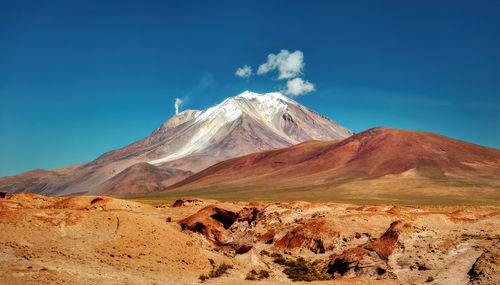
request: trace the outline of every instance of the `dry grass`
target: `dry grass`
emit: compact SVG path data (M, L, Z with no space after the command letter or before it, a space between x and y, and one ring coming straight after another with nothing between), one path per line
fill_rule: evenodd
M500 189L496 187L464 187L452 186L428 182L406 180L404 183L398 179L392 180L382 178L375 180L365 180L353 181L340 185L320 185L304 187L291 187L285 188L268 185L241 187L220 186L183 190L174 190L127 198L132 200L152 205L161 204L170 204L180 197L190 196L223 201L234 201L289 202L293 201L328 202L355 204L392 204L397 205L440 206L500 206Z

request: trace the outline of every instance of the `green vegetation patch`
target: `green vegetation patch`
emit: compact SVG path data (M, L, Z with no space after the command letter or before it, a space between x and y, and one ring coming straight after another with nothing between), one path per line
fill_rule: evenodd
M245 279L248 280L260 280L269 278L270 275L268 271L264 270L260 270L258 273L256 270L251 270L247 275Z
M203 274L199 276L199 280L203 282L211 278L216 278L221 276L227 273L228 270L233 268L232 266L225 263L223 263L217 266L214 261L215 260L209 259L210 262L212 266L212 270L207 274Z
M330 280L335 278L332 275L327 273L327 267L325 266L321 267L318 261L310 262L301 257L294 259L284 257L278 253L274 253L270 255L272 256L274 262L285 267L283 271L288 277L290 279L294 281L307 281L307 282L319 280Z

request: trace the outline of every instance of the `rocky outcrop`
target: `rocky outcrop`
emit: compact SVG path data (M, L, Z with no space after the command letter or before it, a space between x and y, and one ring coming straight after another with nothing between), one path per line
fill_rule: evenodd
M252 278L251 272L265 272L269 282L328 280L350 284L424 284L431 279L437 284L499 284L499 243L500 213L497 207L461 206L406 207L387 205L359 206L339 204L297 202L285 203L227 202L209 201L193 197L178 199L176 207L162 205L154 207L127 200L122 200L104 196L90 196L53 198L32 194L15 194L0 200L0 227L8 234L0 235L0 284L29 284L36 280L37 284L67 283L75 278L75 269L79 272L78 278L86 284L112 284L196 283L199 276L221 267L232 268L215 283L224 284L242 284L246 275Z
M272 267L269 263L296 268L298 258L304 258L302 265L312 265L308 270L320 270L324 278L361 278L391 280L400 280L410 283L424 283L429 279L456 284L465 284L469 279L472 284L495 284L496 280L498 253L492 249L499 237L493 234L477 234L482 228L481 223L498 224L496 220L500 214L496 208L482 213L452 209L452 211L428 211L421 208L396 206L385 204L370 206L357 206L333 204L328 205L316 203L294 202L269 204L255 203L217 203L205 208L179 222L185 231L200 233L229 256L242 256L237 260L244 260L260 266ZM460 236L455 233L467 229L475 233ZM484 249L482 256L478 249ZM311 269L316 265L320 265L315 269Z
M390 255L391 255L402 231L413 228L408 224L404 224L400 221L394 221L382 236L375 240L347 250L339 254L334 254L330 256L330 261L328 267L328 273L343 276L345 275L351 277L356 276L373 278L382 275L388 275L389 267L387 263Z
M298 226L289 231L280 239L275 242L274 247L282 249L308 249L312 252L318 254L322 254L326 252L326 248L330 250L334 248L340 236L339 232L335 230L334 226L325 218L316 218L307 221L305 224Z
M182 229L200 233L217 245L232 248L236 254L242 254L248 252L253 246L255 235L254 229L256 225L260 220L262 214L261 210L255 207L240 207L231 204L229 205L214 205L206 207L194 214L180 221Z
M472 267L468 272L470 279L470 284L500 284L500 241L490 250L485 250L480 256L474 263Z
M202 234L207 238L218 245L226 245L229 241L225 238L224 234L229 227L235 222L238 216L237 211L233 210L225 209L219 206L215 206L211 205L204 208L195 214L184 219L178 222L181 226L183 230L189 230L193 232L197 232Z
M187 230L200 233L219 246L230 246L236 250L243 246L246 239L234 232L234 229L239 229L239 233L247 233L247 229L252 227L254 224L255 218L258 214L258 210L254 208L246 208L233 204L209 205L196 213L178 222L181 226L183 230ZM254 240L249 240L247 244L251 244ZM243 228L246 230L241 230Z
M193 197L184 197L176 200L172 206L173 207L181 207L194 206L198 206L212 204L217 201L213 200L209 200Z

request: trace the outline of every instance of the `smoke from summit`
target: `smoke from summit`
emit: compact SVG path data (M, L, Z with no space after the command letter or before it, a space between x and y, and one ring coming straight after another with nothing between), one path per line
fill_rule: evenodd
M178 99L180 98L175 98L175 102L174 106L175 110L175 113L178 114L179 108L183 101L184 100Z

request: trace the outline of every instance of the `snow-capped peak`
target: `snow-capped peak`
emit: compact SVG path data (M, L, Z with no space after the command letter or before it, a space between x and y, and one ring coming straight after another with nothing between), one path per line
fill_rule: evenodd
M237 102L241 109L247 114L258 120L262 121L269 125L273 125L273 120L277 117L281 117L286 110L288 109L289 105L295 103L289 99L285 96L280 93L270 93L260 94L248 91L246 91L236 96L232 97L233 101Z
M246 91L236 96L227 98L221 103L194 114L190 129L197 129L192 134L190 142L179 149L174 153L162 158L150 161L148 163L157 164L184 156L209 146L213 137L222 130L229 129L232 122L238 119L244 114L252 118L265 124L276 132L281 132L274 126L274 122L282 116L292 102L280 93L272 93L260 94L248 91Z
M253 146L239 146L235 145L233 151L238 154L247 153L238 149L261 150L265 145L277 147L296 143L311 139L329 139L348 136L349 131L337 125L332 121L308 110L293 100L278 92L259 94L248 90L236 96L227 98L221 103L201 111L192 111L185 116L186 122L182 118L183 128L173 131L171 138L167 140L167 128L171 126L170 123L166 126L161 138L169 142L164 149L157 151L165 155L158 157L155 152L156 159L150 160L150 164L159 164L196 154L203 154L218 144L226 147L233 146L235 138L240 138L242 142L257 141ZM169 151L177 141L182 142L175 147L175 151ZM314 125L308 124L314 121Z
M247 90L236 96L233 98L244 98L248 100L252 100L254 99L262 101L266 101L279 100L289 103L295 103L295 102L286 96L279 92L272 92L261 94L253 92Z
M292 100L278 92L261 94L249 91L246 91L236 96L227 98L221 103L211 107L201 112L196 118L196 122L202 122L208 120L212 120L216 117L223 118L223 121L227 122L231 122L237 119L244 113L260 120L270 123L276 115L281 116L283 112L287 110L289 104L297 104Z
M207 120L213 119L217 117L223 117L225 122L231 122L235 120L242 115L242 111L231 99L233 98L227 98L221 103L217 105L211 107L203 111L196 119L197 122L203 122Z

